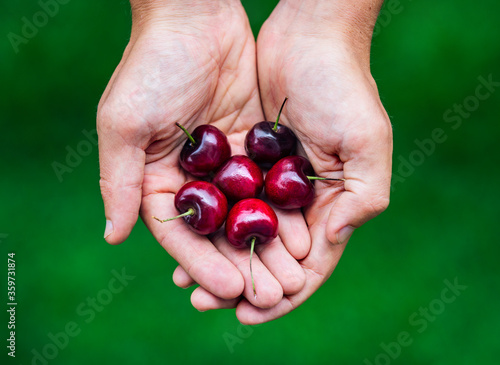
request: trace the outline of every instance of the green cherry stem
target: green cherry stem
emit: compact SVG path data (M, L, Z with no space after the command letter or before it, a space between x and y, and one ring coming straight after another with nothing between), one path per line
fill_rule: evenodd
M196 144L196 142L194 138L192 136L187 130L187 129L178 123L175 123L177 127L178 127L182 130L184 131L184 132L187 136L191 142L192 144Z
M152 216L152 218L162 223L165 222L171 221L181 217L190 216L195 214L195 210L193 208L189 208L185 213L178 215L178 216L163 220L158 218L154 216Z
M322 180L335 181L346 181L346 180L342 178L340 179L329 178L319 177L312 176L308 176L306 177L310 180L320 180L324 181Z
M253 277L252 264L252 259L254 251L256 239L256 237L252 237L250 252L250 269L252 284L252 285L254 296L255 299L257 297L254 279Z
M282 105L278 114L277 119L272 129L275 133L277 131L278 125L279 124L280 116L284 107L286 102L287 102L288 98L286 97Z

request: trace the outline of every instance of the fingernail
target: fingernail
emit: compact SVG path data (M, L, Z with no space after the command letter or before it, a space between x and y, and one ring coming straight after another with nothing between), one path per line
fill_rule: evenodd
M346 242L351 236L354 231L354 228L351 226L347 226L343 228L337 233L337 238L338 244L342 244Z
M105 240L109 235L111 235L113 232L113 225L111 220L106 220L106 225L104 235Z

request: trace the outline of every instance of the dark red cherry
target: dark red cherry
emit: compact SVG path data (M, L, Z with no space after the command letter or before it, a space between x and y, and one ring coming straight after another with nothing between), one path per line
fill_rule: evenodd
M322 180L343 181L343 179L334 179L318 177L314 176L314 171L309 161L303 157L299 156L290 156L282 159L275 164L269 171L266 176L265 183L265 191L266 195L273 204L282 209L294 209L304 207L311 203L314 197L314 186L311 180Z
M239 201L233 207L230 211L227 218L225 227L228 240L234 247L239 248L250 247L254 239L254 245L266 244L273 240L278 235L278 219L273 209L266 203L259 199L252 198Z
M225 195L229 200L235 202L244 199L257 197L262 190L264 183L263 175L261 169L249 157L242 155L234 155L222 165L216 173L212 181Z
M228 211L228 205L227 200L223 193L214 185L208 182L202 181L189 182L182 186L175 196L174 204L176 208L181 214L175 217L163 220L156 217L152 217L162 223L182 217L193 231L201 235L207 235L213 233L219 229L225 221Z
M191 135L181 124L175 124L184 131L188 138L181 151L180 156L180 163L183 169L195 176L200 177L207 176L221 166L231 155L231 148L227 138L224 133L214 126L208 125L202 125L197 127Z
M296 151L297 139L294 133L286 126L279 124L279 119L287 98L285 98L278 115L276 122L272 122L266 121L258 123L247 133L245 141L245 149L248 156L259 165L265 168L269 168L275 163L284 157L291 155Z
M250 247L250 269L254 294L256 296L256 291L253 277L252 266L252 258L255 245L263 245L272 241L278 235L278 219L274 211L268 204L261 200L257 199L244 199L235 204L228 214L225 228L227 237L230 244L237 248Z

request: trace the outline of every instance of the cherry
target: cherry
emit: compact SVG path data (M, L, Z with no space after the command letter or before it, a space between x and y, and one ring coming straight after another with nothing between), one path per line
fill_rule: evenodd
M208 176L213 171L220 167L231 155L231 148L227 138L224 133L214 126L208 125L202 125L197 127L191 135L181 124L175 124L184 131L188 138L181 151L180 156L180 163L183 169L195 176L200 177Z
M163 220L153 216L153 218L163 223L169 221L182 217L192 230L201 235L206 235L216 232L222 225L227 216L228 208L227 199L217 187L209 182L200 181L189 182L182 186L175 196L174 203L175 207L181 214L175 217Z
M243 199L254 198L261 192L264 184L264 180L262 172L255 162L252 161L249 157L242 155L234 155L222 165L216 173L212 181L225 195L229 200L235 202Z
M314 186L311 180L319 180L346 181L343 179L334 179L318 177L314 176L314 171L311 164L306 158L299 156L290 156L282 159L275 164L269 171L266 176L265 183L265 193L272 203L278 207L284 209L294 209L304 207L311 203L314 197Z
M252 198L242 200L235 204L228 214L225 228L227 237L230 244L237 248L250 247L250 270L251 274L253 291L256 297L256 292L252 269L252 258L255 246L269 243L278 235L278 219L273 209L266 203L261 200Z
M272 122L266 121L258 123L247 133L245 141L245 149L248 156L258 164L265 168L269 168L282 158L294 154L297 143L297 139L294 133L286 126L279 124L280 115L288 98L285 98L278 115L276 122Z

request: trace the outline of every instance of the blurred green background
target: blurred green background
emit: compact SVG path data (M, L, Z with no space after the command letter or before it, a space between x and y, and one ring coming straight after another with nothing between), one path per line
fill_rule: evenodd
M139 221L127 242L114 248L103 241L104 217L99 189L98 149L82 131L95 129L96 106L129 38L130 14L128 1L68 1L16 54L6 34L21 34L22 17L30 18L41 9L37 1L1 1L0 30L1 113L0 160L4 172L0 182L0 280L3 344L0 351L0 364L189 364L193 363L250 364L497 364L500 360L500 283L498 225L500 201L498 191L500 155L497 150L500 133L500 86L475 96L481 78L500 82L500 2L453 0L387 1L377 26L372 48L372 70L394 128L394 186L389 210L357 231L332 278L302 307L283 318L257 327L241 327L232 310L199 313L190 306L190 290L177 289L170 279L175 263ZM7 357L7 252L16 252L17 284L16 359ZM278 1L244 0L255 34ZM64 163L68 150L80 148L84 155L60 182L51 165L55 161ZM446 281L467 287L442 297ZM111 279L124 270L129 279L124 287ZM86 299L98 296L105 305L92 307ZM109 296L109 283L124 289ZM74 334L66 340L59 334L65 330ZM432 149L428 140L440 134ZM462 115L452 109L464 104ZM399 339L406 346L393 345Z

